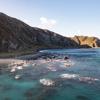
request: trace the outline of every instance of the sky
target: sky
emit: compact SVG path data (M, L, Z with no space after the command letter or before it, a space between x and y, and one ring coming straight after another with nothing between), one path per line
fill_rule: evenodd
M0 0L0 12L2 12L9 15L10 16L17 18L23 21L31 26L36 27L42 28L44 29L48 29L55 32L60 34L64 36L70 36L79 35L92 36L99 37L100 39L100 0Z

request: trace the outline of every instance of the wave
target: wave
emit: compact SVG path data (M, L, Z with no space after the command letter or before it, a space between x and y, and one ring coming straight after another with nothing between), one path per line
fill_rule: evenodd
M17 80L21 78L21 76L20 75L16 75L15 78Z
M70 79L74 79L80 76L76 74L61 74L60 77L63 78Z
M84 77L77 74L70 74L66 73L68 74L61 74L60 77L64 79L77 79L81 82L86 82L90 83L96 81L100 81L98 78L88 77Z
M50 79L40 79L40 83L43 85L47 86L51 86L54 85L54 81L53 81Z
M28 62L24 60L15 60L13 61L9 64L8 65L9 69L10 67L10 72L12 72L12 73L16 71L17 70L21 70L27 67L32 66L32 67L36 66L36 63L28 61Z

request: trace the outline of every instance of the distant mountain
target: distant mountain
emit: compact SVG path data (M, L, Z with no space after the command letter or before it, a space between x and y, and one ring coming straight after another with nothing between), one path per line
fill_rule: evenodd
M76 36L73 38L71 38L65 37L51 31L38 28L34 27L32 27L19 20L15 18L13 18L3 13L0 13L0 52L4 52L17 51L21 51L31 49L35 49L36 47L41 48L74 48L85 47L82 45L86 45L86 47L100 47L100 40L96 38L80 37Z

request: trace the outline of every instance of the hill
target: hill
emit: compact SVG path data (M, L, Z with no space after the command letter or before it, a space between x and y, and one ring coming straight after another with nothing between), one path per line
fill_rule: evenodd
M0 52L7 52L19 50L24 50L33 48L37 46L39 47L56 48L76 48L78 45L75 41L70 38L64 37L56 33L52 32L48 30L44 30L39 28L33 27L30 26L19 20L15 18L13 18L5 14L1 13L0 14Z
M9 52L20 52L29 53L26 51L30 51L28 52L35 50L35 51L39 49L54 48L83 48L100 47L100 41L99 39L94 37L80 36L76 36L72 38L62 36L54 32L47 30L34 27L32 27L17 19L9 16L3 13L0 13L0 53L4 52L8 53Z

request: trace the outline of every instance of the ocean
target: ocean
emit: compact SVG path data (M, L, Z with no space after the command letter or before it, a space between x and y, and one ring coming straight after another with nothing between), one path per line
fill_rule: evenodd
M7 63L0 64L0 100L100 100L100 49L99 49L93 48L95 49L59 49L43 50L39 52L46 54L53 55L55 55L53 59L45 58L47 59L40 58L36 60L24 61L18 62L18 60L16 64L16 60L12 62L7 64ZM66 60L63 58L67 56L70 59Z

